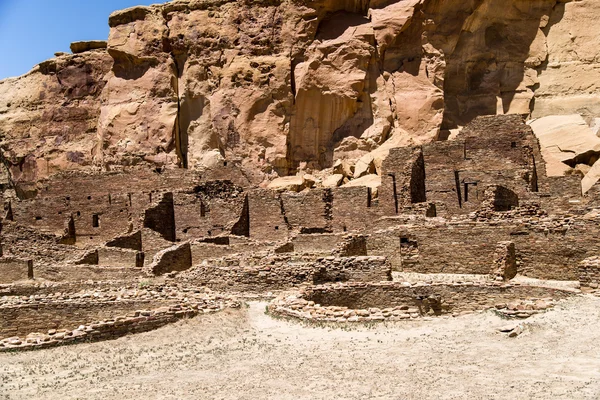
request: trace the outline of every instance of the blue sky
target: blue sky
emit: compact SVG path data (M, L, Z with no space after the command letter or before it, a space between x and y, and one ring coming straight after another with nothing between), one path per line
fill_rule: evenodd
M105 40L108 36L108 17L112 11L138 5L147 5L163 2L159 0L5 0L0 0L0 79L23 74L40 62L53 57L54 53L59 51L68 52L70 43L79 40Z

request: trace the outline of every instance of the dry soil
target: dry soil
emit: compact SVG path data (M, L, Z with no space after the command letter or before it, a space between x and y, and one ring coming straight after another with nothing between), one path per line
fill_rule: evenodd
M77 345L34 352L0 354L0 399L354 399L595 399L600 397L600 298L578 297L563 302L555 309L526 320L524 334L510 339L496 328L517 322L503 320L491 311L459 317L340 328L304 325L294 321L274 319L264 314L265 303L255 302L244 308L184 321L155 331L101 343Z

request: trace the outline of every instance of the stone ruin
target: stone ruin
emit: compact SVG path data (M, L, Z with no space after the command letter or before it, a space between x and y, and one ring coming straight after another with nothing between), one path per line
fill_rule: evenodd
M597 289L597 254L600 249L598 194L594 188L583 195L579 176L547 177L537 138L519 115L476 118L455 140L393 149L381 167L381 184L375 197L368 187L314 188L296 192L242 186L229 179L212 179L187 170L168 170L159 174L133 170L114 173L72 173L53 177L34 198L10 198L6 207L10 212L2 222L0 336L5 336L0 349L38 348L84 340L99 340L154 328L179 318L239 305L235 297L251 293L274 299L269 309L272 314L311 320L343 323L420 318L424 316L453 315L493 308L507 316L523 318L551 307L556 300L575 295L577 291L511 282L515 275L545 281L581 281L582 290ZM403 281L402 274L422 274L418 282ZM455 276L455 284L436 281L437 276Z
M591 0L497 1L356 1L251 1L184 0L114 12L109 18L109 40L72 43L72 54L59 53L23 76L0 81L0 273L0 351L36 349L83 341L108 339L156 328L176 320L238 306L249 296L271 301L268 310L273 316L332 323L411 320L492 309L508 318L524 318L550 308L559 300L585 292L596 293L600 284L600 190L599 87L593 46L600 36L594 15L600 15L600 3Z

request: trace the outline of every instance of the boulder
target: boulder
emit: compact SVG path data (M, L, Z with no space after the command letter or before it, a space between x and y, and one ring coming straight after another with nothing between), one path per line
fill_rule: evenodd
M333 173L337 175L338 174L343 175L341 176L351 178L353 177L354 169L354 164L353 164L347 160L340 160L338 159L333 166Z
M589 170L585 175L581 181L582 189L583 194L587 193L600 179L600 163L596 162Z
M371 188L373 198L376 198L378 194L378 189L381 185L381 177L375 174L371 174L362 177L358 179L353 180L343 185L342 187L352 187L363 186Z
M327 177L323 180L322 185L323 187L328 188L332 188L337 187L341 185L344 179L344 175L340 174L335 174Z
M596 153L600 153L600 140L580 115L577 114L573 115L557 115L549 116L537 119L529 122L540 143L543 157L547 164L547 172L548 176L561 176L569 167L562 166L559 162L588 163L593 164L594 160L590 160L591 157L597 157Z
M301 176L290 176L277 178L268 185L268 189L279 191L283 191L300 192L305 189L313 187L315 183L315 178L309 175L303 175Z
M71 43L70 48L72 53L75 54L82 53L88 51L102 49L106 49L108 44L107 41L80 41Z
M374 174L376 170L374 162L374 157L370 152L359 159L356 163L354 170L354 179L360 178L366 175Z

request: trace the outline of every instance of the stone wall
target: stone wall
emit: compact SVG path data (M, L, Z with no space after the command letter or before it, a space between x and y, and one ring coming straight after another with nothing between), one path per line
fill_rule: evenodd
M267 292L273 290L288 289L302 284L319 282L352 281L382 281L391 279L391 268L385 257L346 257L338 258L334 257L318 258L314 256L285 253L271 256L260 255L250 256L230 256L214 260L208 260L203 264L181 274L178 278L189 284L208 287L219 290L250 291Z
M162 275L166 273L184 271L192 267L192 257L191 246L189 242L185 242L180 244L170 247L159 252L155 255L152 264L147 268L147 272L154 275Z
M0 284L5 284L32 279L34 278L33 263L31 260L24 260L8 257L0 257Z
M121 267L113 267L85 265L69 266L71 265L50 265L48 266L38 266L35 271L36 279L40 279L58 282L98 281L132 281L143 276L141 269L132 268L131 266Z
M577 264L582 260L600 250L600 240L596 238L598 230L595 222L575 222L574 218L557 216L513 219L479 222L464 220L455 222L441 221L434 223L400 224L395 228L370 234L367 244L367 255L380 255L388 257L394 270L424 273L493 274L496 247L498 243L509 241L514 243L519 274L538 279L578 280Z
M288 239L288 232L291 227L288 217L286 215L283 201L278 193L274 191L265 189L254 189L249 194L250 222L250 238L257 240L263 240L276 241Z
M582 289L598 289L600 286L600 257L595 256L586 259L580 262L579 267L579 277L580 285Z
M341 187L332 189L333 199L333 228L335 232L344 232L359 231L363 230L370 220L378 217L382 211L377 204L381 204L381 200L375 200L367 187L356 187Z
M302 233L321 233L332 232L332 205L334 200L330 189L316 189L301 193L292 193L286 192L281 195L283 205L288 223L293 226L298 228Z
M325 255L330 255L343 240L344 236L343 234L300 234L293 237L291 241L294 246L294 251L298 253L321 253Z
M240 303L227 297L202 294L198 291L180 291L175 288L153 287L152 290L141 290L129 291L121 289L117 291L83 292L69 295L58 293L47 295L39 293L28 298L3 298L0 307L0 338L7 338L0 341L0 351L28 350L46 348L66 344L113 339L127 334L148 331L183 318L190 318L200 314L216 312L228 307L236 308L240 307Z
M366 322L390 320L401 320L420 317L428 315L434 316L448 314L456 315L493 308L509 316L525 318L536 312L545 310L555 301L573 296L576 292L535 286L503 285L488 284L478 285L472 283L458 284L410 285L392 282L380 283L353 283L321 285L307 288L297 296L286 295L275 300L269 306L269 311L273 314L317 321L338 322Z
M313 284L320 284L328 282L345 282L350 281L367 282L392 281L391 266L385 257L374 257L360 256L358 257L343 257L339 258L333 257L328 257L316 260L311 266L314 270L312 281Z
M105 267L111 267L134 268L138 266L136 261L138 256L139 251L117 248L99 248L98 251L98 265Z
M173 303L168 301L147 299L139 300L123 300L119 301L113 300L95 301L90 298L86 300L78 300L54 301L46 303L39 302L34 304L4 305L0 306L0 337L23 336L33 332L43 332L53 329L73 329L80 325L88 323L92 321L106 319L140 309L150 309Z

